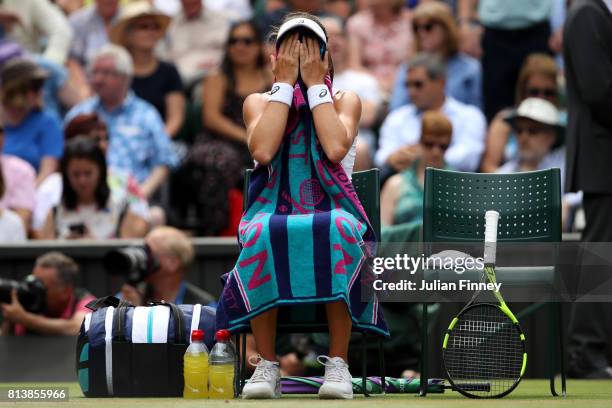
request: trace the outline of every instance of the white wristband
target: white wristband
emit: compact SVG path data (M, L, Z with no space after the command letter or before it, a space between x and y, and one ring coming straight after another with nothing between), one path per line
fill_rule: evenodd
M333 103L333 99L327 86L323 84L318 84L310 87L307 92L308 100L311 111L317 106L321 104L329 103Z
M292 105L294 91L294 89L290 84L280 82L277 82L273 84L271 91L267 93L270 95L269 100L279 102L288 105L290 108Z

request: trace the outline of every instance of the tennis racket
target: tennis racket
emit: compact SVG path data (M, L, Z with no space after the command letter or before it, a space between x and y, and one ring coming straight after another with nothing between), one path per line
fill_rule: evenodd
M500 398L510 393L519 383L525 371L527 360L525 345L525 337L516 318L507 306L500 292L493 292L499 304L475 302L481 291L477 290L468 303L450 323L443 342L443 359L448 378L453 388L469 398ZM480 282L496 283L495 266L497 231L499 213L495 211L486 211L485 219L484 271Z

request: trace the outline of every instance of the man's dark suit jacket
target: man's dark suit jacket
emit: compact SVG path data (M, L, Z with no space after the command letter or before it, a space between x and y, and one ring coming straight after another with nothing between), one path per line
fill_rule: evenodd
M587 193L612 194L612 15L602 0L574 0L567 16L564 31L564 52L568 99L567 155L566 170L566 190L571 191L582 190Z

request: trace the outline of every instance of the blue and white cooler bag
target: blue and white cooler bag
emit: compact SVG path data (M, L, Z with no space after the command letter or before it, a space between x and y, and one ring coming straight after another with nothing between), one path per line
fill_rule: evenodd
M87 306L93 311L86 316L80 330L77 344L76 363L77 375L80 386L86 397L175 397L182 396L184 383L183 378L183 356L191 340L190 331L197 329L205 330L205 342L210 351L214 342L215 324L215 308L199 305L178 305L163 302L137 307L113 297L99 298Z

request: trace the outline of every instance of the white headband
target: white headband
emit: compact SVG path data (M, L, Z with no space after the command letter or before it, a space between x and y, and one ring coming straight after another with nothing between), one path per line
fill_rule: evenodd
M324 30L314 21L307 18L295 18L286 22L280 27L277 38L277 41L282 38L282 36L293 29L297 27L304 27L308 29L314 33L323 43L327 45L327 39Z

